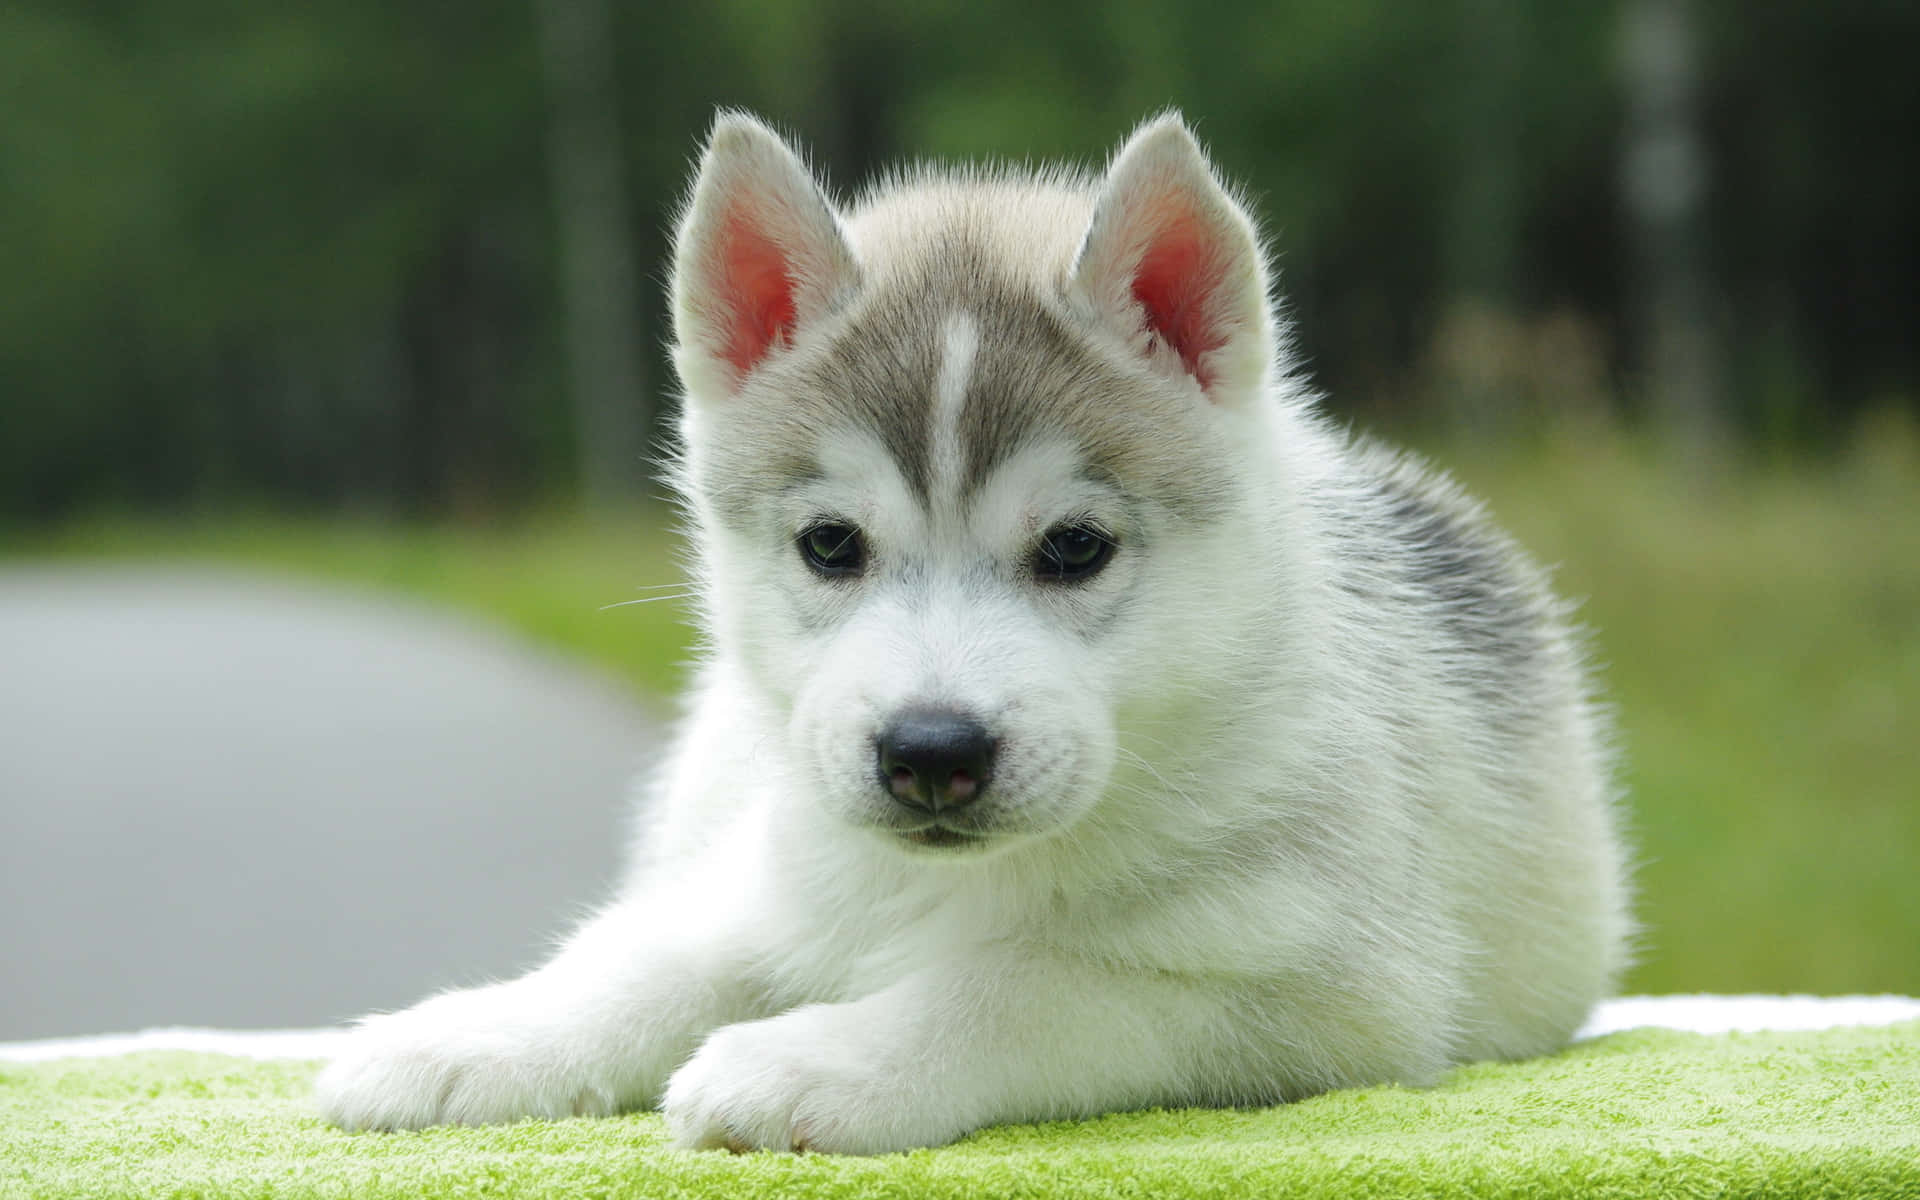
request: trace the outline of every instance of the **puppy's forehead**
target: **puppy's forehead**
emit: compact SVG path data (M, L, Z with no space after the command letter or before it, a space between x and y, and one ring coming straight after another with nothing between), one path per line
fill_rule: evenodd
M1209 464L1219 450L1198 408L1205 399L1169 393L1166 383L1105 353L1063 307L982 272L899 280L856 299L835 329L812 345L803 341L749 384L720 424L726 444L715 448L711 486L725 511L758 506L753 496L825 476L845 472L845 457L823 453L828 444L877 443L913 498L926 511L968 506L1001 469L1034 444L1061 444L1077 450L1082 472L1180 512L1200 516L1218 500Z

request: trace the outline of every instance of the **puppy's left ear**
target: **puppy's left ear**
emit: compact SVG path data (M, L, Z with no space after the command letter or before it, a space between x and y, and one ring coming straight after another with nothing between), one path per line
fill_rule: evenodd
M1167 375L1191 377L1216 403L1236 403L1256 393L1264 384L1273 356L1274 334L1262 252L1251 220L1221 185L1199 144L1177 114L1169 113L1144 124L1122 147L1108 171L1072 273L1069 290L1130 341L1134 351Z

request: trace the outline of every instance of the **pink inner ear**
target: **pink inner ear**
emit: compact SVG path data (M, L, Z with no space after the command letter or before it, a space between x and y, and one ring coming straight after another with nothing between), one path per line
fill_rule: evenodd
M1227 337L1218 320L1216 304L1223 277L1217 255L1209 255L1201 220L1189 210L1172 212L1163 218L1135 273L1131 293L1142 306L1148 328L1176 351L1186 368L1205 389L1214 381L1201 365L1200 358L1223 345Z
M723 356L744 375L760 362L776 343L788 344L795 317L795 287L786 253L751 219L736 209L724 219L718 241L719 291L727 306Z

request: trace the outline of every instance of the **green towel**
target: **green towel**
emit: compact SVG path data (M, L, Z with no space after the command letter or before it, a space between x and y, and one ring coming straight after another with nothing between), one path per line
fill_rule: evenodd
M309 1090L318 1065L167 1051L0 1067L0 1196L280 1197L657 1196L1078 1196L1102 1198L1208 1196L1805 1196L1920 1197L1920 1022L1819 1032L1704 1035L1645 1029L1603 1037L1544 1060L1465 1067L1429 1091L1379 1086L1262 1110L1155 1110L1084 1121L989 1129L947 1148L869 1159L668 1150L657 1114L392 1134L344 1134L315 1117Z

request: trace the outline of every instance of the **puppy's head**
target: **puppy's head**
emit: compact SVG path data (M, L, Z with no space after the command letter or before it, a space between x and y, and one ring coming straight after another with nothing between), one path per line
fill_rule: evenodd
M727 113L716 124L678 232L673 290L677 364L685 391L679 483L698 530L709 636L781 712L784 774L828 811L908 851L956 856L1062 830L1097 808L1124 754L1128 721L1174 703L1224 644L1209 628L1208 598L1247 573L1249 492L1256 488L1275 341L1254 230L1176 117L1150 122L1124 146L1103 178L919 175L879 190L843 216L782 139L748 117Z

